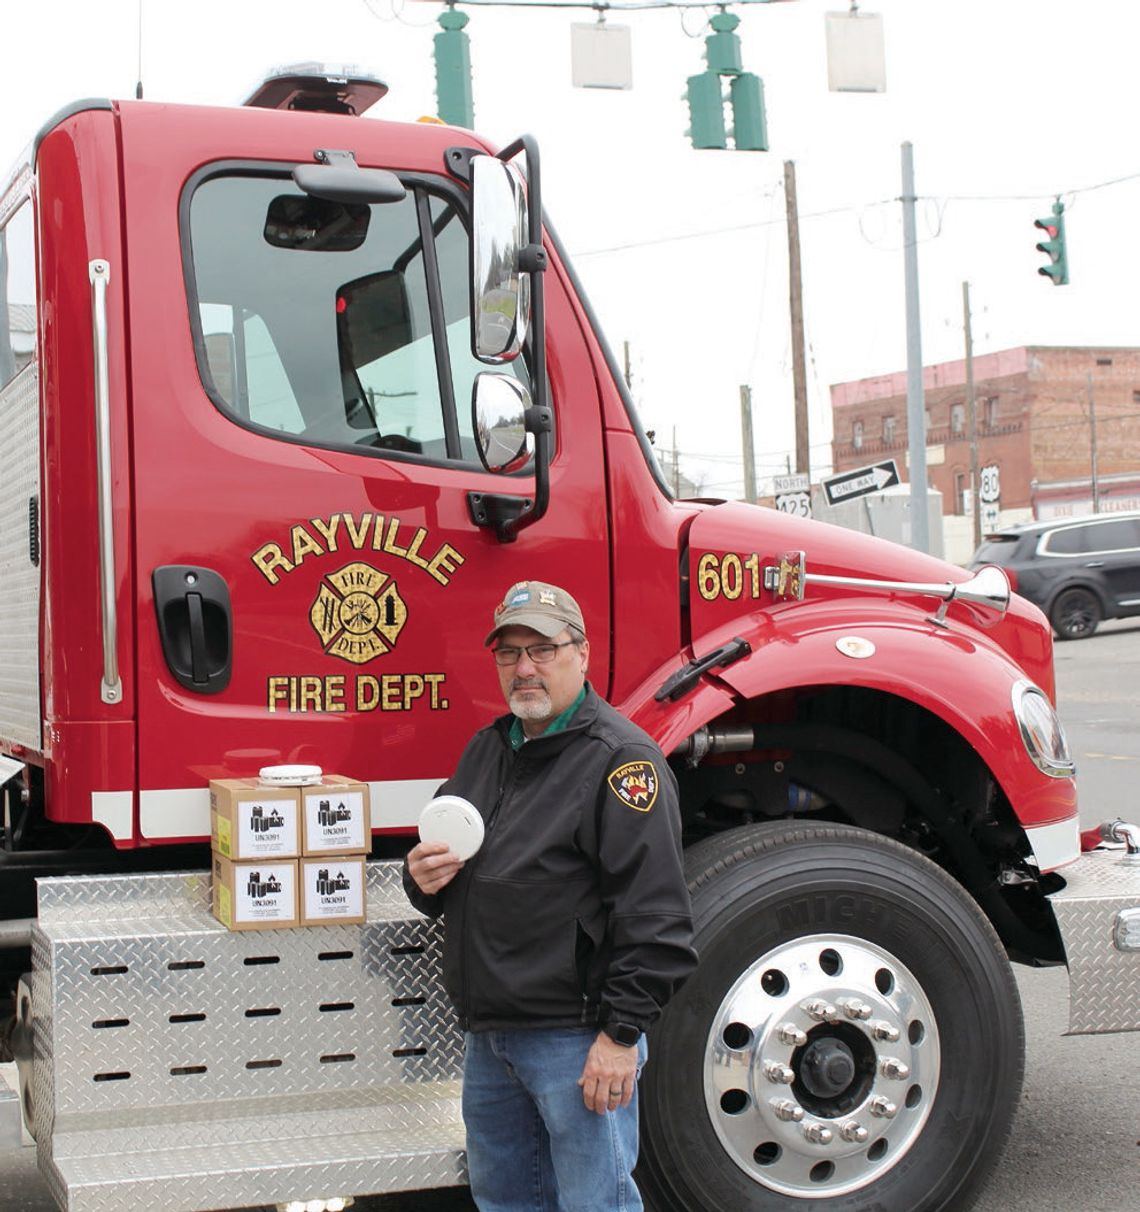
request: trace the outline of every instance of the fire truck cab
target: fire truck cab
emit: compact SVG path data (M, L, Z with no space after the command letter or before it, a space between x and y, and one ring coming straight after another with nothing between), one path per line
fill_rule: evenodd
M0 903L24 1116L60 1206L86 1212L135 1201L188 1210L447 1185L463 1181L458 1036L437 980L439 934L403 901L395 860L471 734L503 708L481 639L493 604L518 579L558 581L579 599L590 631L592 684L658 740L678 776L701 967L655 1028L643 1084L642 1190L655 1210L964 1208L999 1157L1019 1098L1024 1036L1010 961L1070 965L1074 1031L1140 1030L1140 831L1118 822L1105 827L1112 848L1081 854L1073 766L1057 716L1049 625L992 567L973 574L889 543L740 503L673 500L574 270L541 210L538 147L527 137L498 154L469 131L360 117L379 81L313 69L275 80L239 110L88 99L52 117L0 191L0 567L0 772L4 796ZM370 782L374 836L366 925L230 936L208 914L209 781L279 763L315 763Z

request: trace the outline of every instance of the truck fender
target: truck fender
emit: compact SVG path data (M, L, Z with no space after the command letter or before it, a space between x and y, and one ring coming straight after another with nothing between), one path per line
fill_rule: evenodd
M653 696L678 663L663 667L639 686L621 707L669 752L692 732L728 710L734 700L749 701L781 691L840 685L872 689L911 701L944 721L974 749L1000 786L1024 827L1066 820L1076 813L1075 779L1045 776L1030 759L1011 705L1014 686L1025 678L1022 670L982 634L953 624L939 626L920 612L901 609L895 602L859 602L859 616L852 618L851 602L832 601L755 611L704 636L693 649L695 659L738 636L746 640L751 650L739 660L705 675L696 689L676 702L658 702Z

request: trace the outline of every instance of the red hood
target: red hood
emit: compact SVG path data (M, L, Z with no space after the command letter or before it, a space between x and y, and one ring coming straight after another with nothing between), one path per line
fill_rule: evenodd
M973 572L899 544L841 527L739 502L727 502L705 509L694 521L689 532L693 646L700 648L700 637L724 625L733 615L773 606L775 599L762 585L764 567L776 563L781 553L804 550L807 573L886 580L931 583L968 581ZM1014 594L1007 614L997 626L982 630L963 609L951 606L950 617L955 624L978 632L1000 646L1052 699L1054 692L1051 631L1041 611ZM699 575L701 557L708 552L722 558L728 553L736 553L744 567L755 554L758 578L745 568L742 592L731 598L722 593L709 597ZM932 614L940 603L928 596L907 596L808 586L807 598L840 593L850 601L852 623L857 621L862 601L893 601L912 618L914 609Z

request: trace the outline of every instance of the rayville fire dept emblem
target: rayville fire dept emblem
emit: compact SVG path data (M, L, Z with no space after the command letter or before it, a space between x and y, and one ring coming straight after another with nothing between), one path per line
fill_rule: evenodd
M407 619L407 609L394 579L366 564L357 562L348 565L323 579L310 612L310 621L319 638L326 654L341 658L355 664L363 664L389 651L395 643Z
M621 802L629 807L642 812L649 812L657 797L659 785L658 775L651 761L635 761L621 765L609 775L607 781L610 788Z

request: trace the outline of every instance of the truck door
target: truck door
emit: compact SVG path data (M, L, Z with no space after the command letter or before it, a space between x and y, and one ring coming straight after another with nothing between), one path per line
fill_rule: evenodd
M128 192L138 627L139 832L148 843L208 834L206 783L211 776L250 774L266 763L311 763L372 782L374 828L399 828L412 823L475 729L503 710L491 659L482 646L494 605L512 582L530 577L563 583L580 599L590 630L595 684L606 685L610 617L607 532L594 485L603 477L599 405L588 356L555 273L548 273L549 375L557 425L549 513L509 545L472 521L469 493L533 494L533 476L492 477L479 464L470 419L470 391L479 366L470 353L466 192L439 174L404 172L405 198L377 206L321 201L298 191L286 163L213 163L190 174L152 165Z

